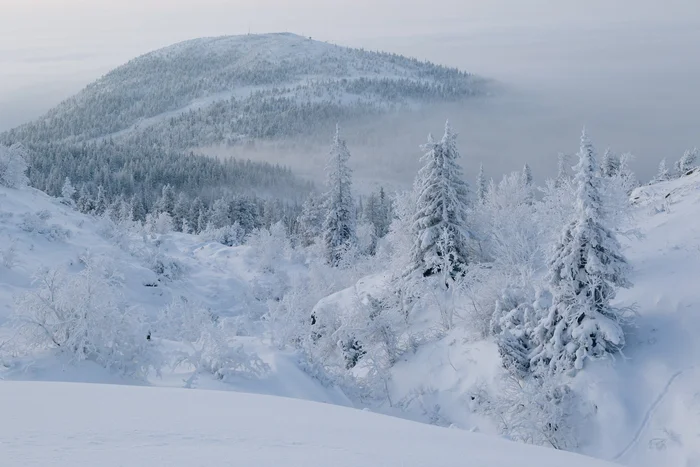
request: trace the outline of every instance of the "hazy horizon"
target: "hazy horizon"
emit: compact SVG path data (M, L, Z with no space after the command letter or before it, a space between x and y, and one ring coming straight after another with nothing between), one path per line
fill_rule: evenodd
M700 6L688 1L637 1L605 2L600 0L562 4L551 0L538 0L525 3L510 0L491 2L426 1L402 2L397 0L324 2L301 0L292 3L276 0L226 2L217 0L161 2L156 0L91 2L79 0L61 2L1 0L4 15L0 20L0 132L35 118L105 73L138 55L180 41L202 36L288 31L344 45L395 52L453 66L504 82L510 95L489 107L466 108L463 115L439 115L421 120L430 128L411 130L410 147L439 125L439 121L449 116L461 134L462 151L470 157L466 168L471 171L478 160L484 160L493 177L529 161L537 173L550 175L556 153L574 151L581 126L588 126L601 149L607 146L637 154L636 167L642 179L649 178L661 158L677 159L684 149L700 144L700 92L695 88L700 79L700 66L694 52L700 48ZM415 150L398 146L397 151Z

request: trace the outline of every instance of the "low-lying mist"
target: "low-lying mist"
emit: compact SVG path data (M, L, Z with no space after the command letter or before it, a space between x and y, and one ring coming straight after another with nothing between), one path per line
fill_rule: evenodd
M488 177L500 178L503 173L521 169L524 163L530 164L536 178L540 181L555 174L558 153L576 154L581 128L586 127L601 153L609 146L616 153L630 152L635 155L633 167L642 183L652 178L661 159L667 158L670 166L687 149L700 145L700 61L696 58L700 45L700 28L678 25L621 24L604 28L491 30L467 32L461 35L382 39L350 45L391 51L461 68L497 80L501 86L499 95L425 109L407 114L391 115L372 122L341 123L353 157L356 182L362 190L379 185L395 188L409 186L419 166L420 147L430 131L439 138L447 118L458 133L466 178L472 182L482 162ZM303 144L269 145L221 150L218 154L288 164L301 175L316 179L323 174L326 153L333 134L328 134L325 141L319 136Z

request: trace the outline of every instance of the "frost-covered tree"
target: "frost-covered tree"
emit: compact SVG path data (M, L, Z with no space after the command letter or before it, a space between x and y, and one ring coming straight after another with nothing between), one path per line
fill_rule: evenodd
M172 186L168 184L168 185L163 186L161 196L156 204L156 212L157 214L165 212L174 218L175 214L176 195Z
M691 170L697 167L698 148L695 148L691 150L686 150L683 155L676 164L676 166L679 176L683 176L684 175Z
M86 186L84 186L80 189L78 197L77 207L80 212L85 213L89 213L93 211L95 206L94 205L94 201Z
M420 169L414 185L416 193L416 208L413 220L414 243L412 251L413 267L418 270L426 277L442 272L454 278L463 272L468 262L468 241L470 234L467 223L468 195L468 186L462 178L462 170L458 162L459 154L456 144L456 135L447 122L445 128L445 133L441 140L436 143L430 135L427 143L423 148L427 151L422 159L424 166Z
M551 371L580 370L587 358L599 358L616 352L625 345L625 337L620 324L623 318L622 313L610 305L618 287L629 287L628 275L629 267L614 233L606 225L602 193L603 187L593 145L584 130L582 136L576 175L577 191L574 218L566 227L556 245L549 263L549 279L552 292L552 305L534 333L536 348L533 354L533 363L548 366Z
M620 167L620 158L615 154L614 154L610 148L607 148L604 153L600 166L600 172L602 176L607 177L612 177L618 174Z
M212 228L218 229L231 224L230 205L226 200L222 199L217 199L214 203L210 212L208 218Z
M484 204L486 200L487 188L487 184L486 179L484 173L484 168L482 163L480 167L477 179L477 199L480 204Z
M569 177L567 171L568 156L563 153L558 153L557 175L555 181L555 185L558 189Z
M190 202L188 197L184 193L180 193L174 206L173 215L173 220L176 230L180 231L182 230L183 222L187 222L187 226L191 226L189 219L188 219L190 211Z
M20 188L28 184L28 179L26 175L27 169L27 153L25 147L19 144L16 144L9 147L0 144L0 185L10 188Z
M325 204L325 218L322 229L323 239L326 252L326 258L329 263L337 266L343 254L355 241L355 205L352 194L352 172L348 165L350 155L345 141L341 138L339 125L337 126L335 135L329 155L327 170L327 190Z
M659 182L669 180L670 176L669 171L667 167L666 159L663 159L659 164L657 173L652 182Z
M26 345L33 348L55 348L77 361L92 360L106 367L144 378L150 369L159 370L160 364L157 353L147 338L147 330L142 320L143 313L123 306L109 266L88 255L80 258L85 269L73 275L61 270L42 270L36 277L36 286L32 291L18 298L17 305L16 324Z
M324 203L322 197L315 193L311 193L305 201L302 207L302 211L298 219L298 227L301 242L303 246L308 246L315 243L319 237L320 238L325 216Z
M532 172L530 166L526 163L523 168L522 176L523 182L525 185L530 186L533 184L533 177Z
M76 190L73 186L69 178L66 176L61 192L62 202L70 206L75 206L75 199Z
M102 185L98 186L98 191L94 206L94 213L99 216L102 216L106 212L108 205L105 193Z

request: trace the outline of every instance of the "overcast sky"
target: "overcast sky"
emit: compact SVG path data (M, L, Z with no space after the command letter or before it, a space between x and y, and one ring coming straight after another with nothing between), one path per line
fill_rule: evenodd
M480 140L484 157L517 147L519 137L503 138L502 131L526 130L532 134L531 152L553 152L561 143L562 130L570 140L584 122L595 129L610 143L637 151L649 172L662 148L674 154L685 146L699 144L700 93L697 89L700 78L700 0L0 0L0 131L32 119L108 71L135 56L185 39L217 35L287 31L348 45L392 51L455 66L537 92L541 97L537 118L521 108L521 117L491 115L491 119L468 117L470 124L502 125Z

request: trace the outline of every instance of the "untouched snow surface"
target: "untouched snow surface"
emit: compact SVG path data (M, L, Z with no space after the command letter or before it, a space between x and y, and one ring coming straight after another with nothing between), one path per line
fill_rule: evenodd
M4 416L0 428L0 463L4 466L63 466L67 467L170 466L347 467L367 466L426 467L457 466L484 467L603 467L609 464L573 454L518 444L481 435L425 425L380 415L328 405L275 397L233 393L156 388L80 384L4 382L0 384L0 412Z

